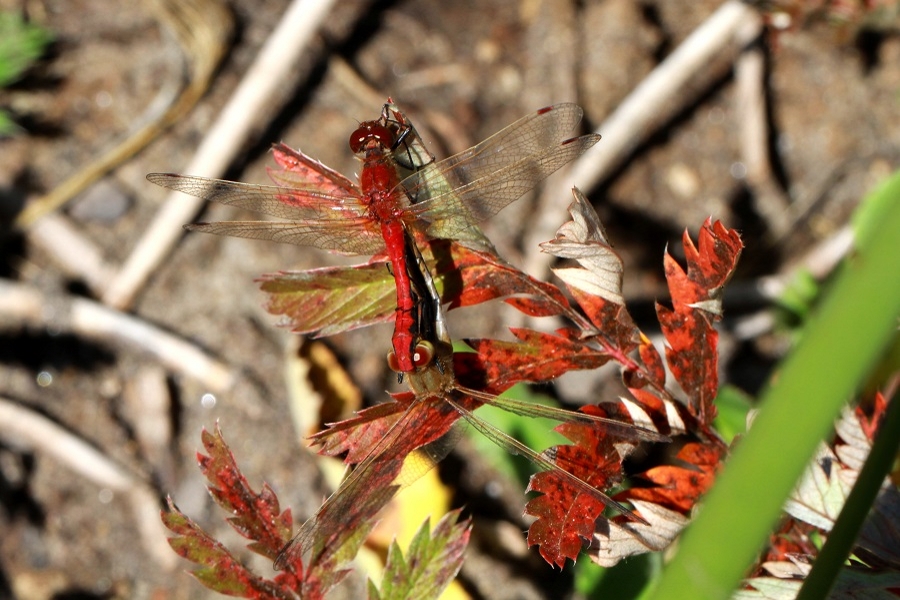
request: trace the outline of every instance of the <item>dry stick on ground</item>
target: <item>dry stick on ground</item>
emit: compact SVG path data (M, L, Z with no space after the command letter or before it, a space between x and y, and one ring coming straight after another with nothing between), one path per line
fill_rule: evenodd
M24 445L42 455L51 456L75 472L99 486L120 494L124 494L131 506L146 550L153 556L159 565L167 569L174 569L178 560L166 542L163 528L159 519L160 503L158 495L148 484L132 474L85 441L46 417L0 396L0 435L7 444Z
M175 425L171 416L174 409L170 390L167 381L167 372L163 367L149 362L142 365L136 374L126 381L122 395L124 414L132 426L135 440L139 443L144 458L153 468L160 486L167 491L176 487L176 474L174 457L172 452L173 432Z
M695 75L702 74L710 84L719 78L720 73L710 68L711 64L736 55L740 49L736 41L737 32L748 20L760 18L756 11L738 0L729 0L722 5L652 72L646 77L597 130L604 138L585 153L557 183L544 189L536 213L543 216L525 236L525 271L543 278L549 273L550 257L541 253L538 244L554 237L555 231L565 220L565 208L571 201L571 188L576 185L587 193L612 173L630 153L648 138L654 130L696 97L702 90L696 85L693 94L685 94L685 86Z
M56 210L110 171L123 163L147 145L165 129L186 114L205 92L225 51L226 43L232 28L231 16L224 2L205 0L155 0L149 3L170 27L191 59L189 72L186 77L188 86L177 100L161 115L141 128L117 146L90 164L81 168L48 194L29 204L17 218L15 225L22 228L31 227L42 217Z
M758 18L747 22L737 35L745 42L746 48L739 56L735 64L736 94L736 120L739 128L741 156L746 169L745 180L751 192L756 210L766 223L770 239L779 239L788 229L789 198L781 189L773 173L768 151L769 131L766 110L765 77L765 58L761 40L763 29L762 20Z
M192 162L183 170L189 174L211 177L221 176L242 147L261 114L271 114L271 98L288 77L298 58L329 11L334 0L294 0L230 100L199 147ZM129 307L148 278L166 258L181 237L183 224L192 220L203 205L204 200L179 193L173 193L151 223L103 297L104 303L122 309Z
M14 320L38 327L52 327L91 339L119 341L153 355L169 369L196 378L215 392L225 392L235 384L236 376L228 366L202 352L195 346L144 321L89 300L73 297L66 299L56 295L52 296L46 295L34 287L0 280L0 319Z
M337 54L329 58L328 69L329 75L356 100L358 104L371 110L378 109L389 95L373 87L344 59Z
M106 260L98 247L75 227L69 219L59 213L49 213L35 223L28 233L29 240L35 243L52 256L55 263L66 276L82 281L96 295L100 295L115 275L117 269Z

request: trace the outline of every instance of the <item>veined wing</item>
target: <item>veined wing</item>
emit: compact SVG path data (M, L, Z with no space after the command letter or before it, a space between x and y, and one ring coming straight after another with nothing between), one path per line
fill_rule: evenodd
M478 417L448 394L444 398L446 402L455 408L468 423L500 447L515 455L523 456L540 469L553 472L580 492L597 500L605 506L613 509L622 514L630 520L646 524L650 523L623 505L575 475L561 468L543 454L536 452L524 444Z
M566 103L547 107L519 120L470 149L428 167L404 180L401 185L416 202L410 209L410 213L433 224L428 232L436 237L455 237L470 224L488 218L531 189L539 182L595 144L601 136L593 134L571 139L566 139L582 116L582 109L574 104Z
M365 522L373 522L373 517L400 490L410 485L446 456L455 444L459 432L451 427L458 419L458 415L445 403L435 398L414 401L372 448L369 453L311 518L302 525L295 536L281 551L275 561L275 569L281 569L298 558L321 561L330 554L338 551L342 542L341 535L357 531ZM435 440L419 448L420 455L410 456L411 444L400 437ZM411 460L403 464L408 455Z
M671 442L670 438L657 432L638 425L577 411L570 410L489 394L457 385L454 389L483 403L523 416L535 418L546 418L558 421L591 425L597 425L616 437L624 440L656 442Z
M207 200L238 207L288 220L299 220L350 221L367 216L367 207L362 201L362 195L327 193L320 191L311 184L291 188L243 183L186 175L167 173L152 173L147 175L147 179L157 185Z
M188 224L184 227L189 230L228 236L265 240L304 246L309 246L351 254L368 255L377 254L384 250L385 244L377 223L368 219L355 218L351 220L334 221L318 220L294 221L230 221Z
M491 174L528 156L542 153L570 137L573 130L582 118L583 110L574 103L562 103L540 109L518 120L474 146L455 155L437 162L430 167L410 178L410 183L441 189L440 178L449 178L451 186L470 182Z

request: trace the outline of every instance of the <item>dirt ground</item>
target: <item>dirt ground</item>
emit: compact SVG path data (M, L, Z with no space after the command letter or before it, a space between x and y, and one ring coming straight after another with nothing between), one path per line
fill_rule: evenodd
M0 1L2 10L22 10L54 32L56 44L24 80L0 93L0 104L15 111L26 131L0 143L0 196L3 219L0 307L0 401L37 415L80 439L161 499L170 493L184 511L236 550L242 546L206 493L194 457L201 428L220 424L251 484L267 481L298 517L309 515L329 490L313 456L301 446L289 409L296 340L265 313L254 278L263 273L353 262L318 250L198 234L187 234L141 289L129 314L191 344L225 366L234 383L221 389L162 360L151 350L101 330L90 336L70 328L74 298L98 299L103 293L67 268L34 232L8 226L17 209L79 171L147 120L182 82L182 53L150 2L112 4L98 0ZM757 334L737 335L738 327L767 306L758 289L763 278L782 274L842 228L863 194L900 166L900 39L897 16L873 15L841 25L803 19L799 11L787 28L777 19L749 51L729 45L695 72L642 131L633 131L632 149L590 189L590 196L626 266L625 295L642 330L653 332L652 300L665 298L661 257L666 244L677 254L683 229L695 232L708 215L741 230L747 249L725 305L723 369L729 382L755 394L784 349L783 340L765 327ZM439 158L464 149L540 106L570 100L585 107L584 131L598 129L611 144L601 126L644 79L720 6L718 1L611 0L588 2L402 0L337 3L241 146L224 177L265 184L270 144L281 140L349 176L358 168L345 140L359 120L376 118L387 95L408 112ZM0 421L0 598L196 598L207 592L183 572L189 565L169 552L152 510L140 512L130 492L98 483L97 476L20 435L17 423ZM115 268L123 263L162 205L167 194L143 179L148 172L182 172L287 7L286 0L233 0L227 4L236 24L223 63L199 104L151 144L65 206L63 218ZM460 577L465 590L475 598L568 597L572 573L553 572L517 535L501 543L491 537L507 529L524 532L522 493L503 493L489 514L478 515L470 555ZM381 325L324 340L370 404L395 383L383 360L391 329ZM526 197L484 226L489 236L512 264L533 266L535 229L555 231L571 198L566 193L543 213ZM478 506L488 483L497 478L463 443L446 477L458 503ZM744 109L747 56L756 49L760 67L762 164L748 162L748 114ZM502 336L509 313L484 311L455 317L451 328L461 336ZM546 390L569 402L616 393L614 380L577 377ZM23 288L39 294L41 310L11 308ZM238 218L236 210L211 205L202 220Z

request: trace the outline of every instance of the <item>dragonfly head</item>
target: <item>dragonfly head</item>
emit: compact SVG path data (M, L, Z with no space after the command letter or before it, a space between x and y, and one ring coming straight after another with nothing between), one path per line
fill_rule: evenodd
M349 145L352 151L356 154L360 153L370 146L372 142L383 148L392 149L395 142L395 135L392 130L377 121L365 121L352 133L349 139Z
M418 396L442 395L455 386L455 379L453 369L453 351L451 345L441 342L434 343L422 340L416 344L413 356L415 370L406 374L410 388ZM397 371L397 360L392 351L388 356L388 363L393 370Z

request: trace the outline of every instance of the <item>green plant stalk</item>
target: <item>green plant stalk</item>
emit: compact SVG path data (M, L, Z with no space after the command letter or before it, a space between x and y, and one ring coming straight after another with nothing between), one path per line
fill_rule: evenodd
M796 600L814 600L820 598L826 598L852 549L860 529L874 503L886 475L890 472L900 441L900 403L895 396L889 405L883 423L872 447L871 451L845 504L799 593Z
M900 278L896 261L900 253L900 172L873 194L885 203L885 209L867 237L857 239L857 252L846 260L831 292L813 316L794 352L788 357L763 396L758 417L749 433L742 440L703 504L696 520L683 534L677 554L656 583L651 599L684 600L728 598L765 542L781 513L782 506L813 454L818 443L832 432L832 423L894 334L900 309Z

